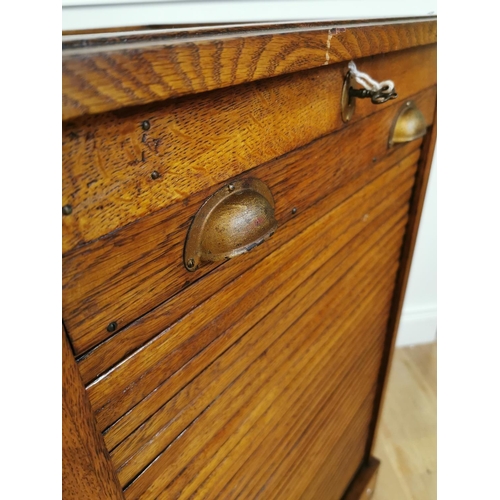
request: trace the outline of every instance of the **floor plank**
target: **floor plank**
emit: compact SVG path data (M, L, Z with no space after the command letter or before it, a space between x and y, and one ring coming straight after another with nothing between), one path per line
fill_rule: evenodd
M436 500L436 471L437 467L436 450L436 401L437 397L436 382L436 343L400 348L395 352L377 440L373 455L381 460L377 483L373 500Z

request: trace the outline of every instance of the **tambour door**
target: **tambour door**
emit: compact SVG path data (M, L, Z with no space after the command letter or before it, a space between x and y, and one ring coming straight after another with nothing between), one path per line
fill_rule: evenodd
M63 131L63 322L90 412L85 421L101 450L100 461L114 498L321 498L341 498L368 463L390 350L402 298L432 149L436 93L434 21L399 26L328 29L332 54L327 63L301 68L300 51L315 53L321 29L294 28L295 49L254 61L250 55L258 42L271 51L287 38L237 30L217 40L212 32L187 40L181 63L182 33L156 33L150 38L90 38L85 46L70 36L63 65L67 103ZM377 80L393 79L399 97L380 105L358 98L351 119L342 119L342 93L350 59ZM218 77L213 80L212 40L222 53ZM232 81L227 79L234 46L242 47ZM190 75L190 86L178 79L179 72ZM159 65L160 55L179 66ZM107 97L112 73L116 90ZM241 80L253 63L253 77ZM254 77L265 69L275 74ZM342 55L338 43L352 52Z

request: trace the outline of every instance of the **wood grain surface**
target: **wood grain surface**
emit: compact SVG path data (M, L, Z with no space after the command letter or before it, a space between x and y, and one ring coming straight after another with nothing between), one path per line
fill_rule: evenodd
M343 494L350 480L355 473L362 456L362 452L361 448L363 440L366 440L367 434L366 422L369 417L372 406L372 395L369 393L363 406L352 419L342 436L332 449L329 450L330 454L322 465L320 471L314 479L308 485L301 498L310 500L325 499L338 499L343 498Z
M292 27L249 27L233 31L217 29L197 32L172 33L159 31L147 35L126 33L122 36L103 37L94 35L63 38L63 77L62 116L64 121L85 114L99 113L128 106L141 105L187 94L191 94L354 59L437 42L436 20L405 19L401 20L346 23L321 23Z
M233 280L235 276L239 276L267 255L284 244L304 228L312 224L336 206L343 202L357 190L396 164L408 155L412 155L407 167L418 158L420 141L416 141L401 148L397 149L387 158L376 162L369 162L369 166L345 186L332 191L311 208L304 210L305 199L297 192L298 200L291 200L283 205L283 209L288 208L287 213L283 218L286 222L272 239L249 254L241 256L216 269L202 279L194 281L189 287L115 335L97 347L79 361L79 366L84 380L88 383L145 343L160 333L193 308L193 302L202 303ZM284 162L282 171L291 173L289 179L293 178L290 162ZM289 206L298 206L298 212L292 216ZM317 155L304 154L303 158L319 159ZM321 147L318 151L330 151L330 148ZM317 177L311 174L312 181ZM318 185L318 191L323 186ZM285 196L288 191L284 189Z
M380 283L373 273L369 275L364 267L378 264L390 284L397 266L392 265L392 272L387 272L386 263L394 262L395 251L385 252L388 236L379 243L379 253L372 252L359 262L341 283L340 288L335 288L325 295L323 285L314 276L311 280L317 287L309 293L317 292L312 310L300 316L297 321L289 320L290 327L252 363L250 367L225 391L182 432L125 491L126 497L133 498L144 493L146 497L156 496L168 485L169 495L177 495L184 483L192 475L204 477L217 463L224 456L224 452L239 440L270 405L283 388L313 362L317 362L328 353L327 345L342 335L343 329L333 326L330 331L338 333L333 336L320 334L329 323L328 317L336 320L339 327L349 316L351 309L348 305L357 291L356 283L364 277L370 284ZM219 457L215 463L200 471L200 464L215 452ZM399 231L388 233L397 235L400 242L404 229L404 224L399 226ZM307 385L308 378L299 377L298 386ZM275 320L282 324L283 316L276 313ZM326 282L335 279L330 272L325 278ZM272 404L272 411L279 411L279 404ZM309 393L312 398L319 397L318 393ZM360 356L365 349L361 348L356 351ZM338 371L333 367L331 376ZM348 341L355 342L351 334ZM336 297L340 301L337 310ZM263 329L264 336L270 330ZM318 329L311 326L318 323ZM366 341L365 350L370 347ZM354 376L356 381L363 378ZM374 307L379 310L378 302ZM383 337L383 330L378 333ZM300 308L309 306L301 304ZM357 328L358 333L364 329ZM159 444L156 438L154 445ZM256 334L261 329L257 327ZM338 274L342 275L340 268Z
M203 384L210 385L209 377L211 372L221 364L217 361L212 368L204 371L199 358L190 362L181 370L174 375L143 401L137 405L111 428L106 433L105 438L110 449L114 447L136 428L140 427L131 438L126 440L113 454L119 461L128 454L137 452L137 448L134 449L138 442L146 440L161 428L161 421L168 417L169 408L178 408L178 404L185 398L186 394L173 397L184 385L181 380L189 380L201 374L195 385L188 384L188 388L193 392L195 387L204 388ZM219 356L224 350L220 348L220 344L225 342L226 348L231 346L231 340L237 340L238 330L243 334L245 325L243 321L233 329L222 336L218 342L219 346L212 346L210 355L214 356L214 348L218 347ZM278 309L285 310L287 304L297 304L298 297L294 296ZM286 285L297 286L297 284L284 283L278 292L281 294L286 291ZM206 355L200 357L205 366L211 364ZM243 347L239 347L231 350L233 356L242 351ZM251 360L250 356L248 362L244 359L234 366L243 366ZM308 287L300 290L299 298L307 293ZM343 255L353 249L353 245L348 245ZM238 341L242 346L246 345L246 342ZM289 321L294 319L295 314L290 316ZM141 425L147 418L147 425ZM226 375L231 377L231 371ZM307 268L301 274L303 275ZM203 399L198 402L202 403Z
M347 65L336 65L293 74L185 98L167 101L161 104L84 117L63 125L63 206L71 206L71 213L63 216L63 253L77 246L101 237L118 228L184 199L190 195L215 185L343 127L340 109L340 98ZM377 107L367 100L359 100L353 122L390 106L397 106L402 100L436 84L436 45L430 45L419 49L412 49L357 61L359 67L378 80L394 78L399 98ZM157 172L159 177L153 180L152 173Z
M258 354L266 350L283 332L283 328L296 328L292 322L296 319L300 325L304 320L301 316L304 308L311 307L310 316L318 306L312 301L333 282L350 261L346 260L337 272L333 273L324 282L318 283L316 291L310 288L315 281L312 277L300 286L301 288L285 299L273 310L271 314L250 329L236 344L232 346L197 378L195 383L190 383L156 413L153 417L149 419L113 450L112 457L120 475L125 481L134 475L133 466L140 470L156 456L154 451L166 446L196 415L200 411L221 393L225 387L231 386L231 390L248 380L255 373L262 361L253 367L252 362ZM282 312L291 310L285 321L281 319ZM175 420L167 428L165 424L175 415ZM224 377L218 376L225 367ZM284 283L281 288L286 290L288 283ZM243 379L234 381L234 376ZM149 442L154 435L154 443ZM239 377L244 372L244 377ZM393 259L395 254L393 249Z
M303 259L314 258L311 265L317 269L335 254L333 249L339 249L352 233L346 230L352 225L354 234L360 231L371 217L375 217L402 196L409 192L412 186L414 169L409 168L404 162L382 175L376 180L300 233L298 243L293 239L262 260L255 266L213 295L187 316L185 320L176 323L149 342L142 348L90 385L88 391L100 428L104 429L153 390L159 383L189 360L193 354L210 344L209 352L216 348L215 337L235 323L238 318L244 318L248 312L256 314L252 307L263 300L264 289L272 290L284 279L295 274ZM219 316L221 303L234 312L222 322L214 320ZM265 314L273 307L273 301L279 301L279 295L273 295L272 299L263 304ZM322 247L328 248L330 244L335 245L331 250L318 253ZM290 255L300 255L302 259L289 259ZM243 322L244 327L250 325L248 316ZM286 267L278 264L284 260L290 262ZM245 308L240 307L239 303L245 303ZM329 239L320 237L326 233ZM156 391L156 399L162 391ZM262 282L265 277L266 289Z
M220 265L215 264L191 273L186 272L182 258L183 246L191 218L206 198L223 184L218 184L212 189L203 191L179 203L141 220L66 256L63 260L63 316L76 353L81 354L111 336L106 327L115 321L119 330L181 290L190 286L201 277ZM296 220L291 211L294 206L300 214L331 192L338 190L365 171L375 169L387 153L387 136L378 132L380 126L389 129L399 106L390 106L376 114L281 158L246 173L264 181L273 193L279 227L274 240L290 221ZM417 95L414 100L431 123L435 104L435 87ZM359 149L357 142L361 134L366 137L364 147ZM263 246L271 248L273 244L271 239ZM397 154L400 148L396 148L389 153ZM232 262L226 262L222 267L231 266Z
M62 424L62 495L65 500L93 500L97 498L105 500L119 500L124 498L123 494L103 440L102 436L97 430L94 417L66 335L63 328L62 335Z
M133 414L144 423L111 452L123 485L127 487L128 494L132 499L144 493L146 497L159 494L171 477L177 478L165 494L190 494L197 491L222 463L231 464L223 453L232 449L229 444L224 448L214 442L209 448L204 440L210 438L206 434L208 428L216 432L226 413L226 404L235 410L243 405L243 401L236 396L241 393L252 398L252 392L247 386L257 382L270 370L279 369L281 356L287 357L288 349L303 350L322 332L316 330L305 338L298 332L305 332L304 327L312 321L327 323L328 314L333 314L332 320L339 322L355 320L354 310L361 299L357 295L355 283L365 280L373 284L387 284L387 315L396 270L400 243L405 227L406 204L410 196L414 169L409 169L403 161L400 167L394 167L347 200L351 202L345 209L347 219L359 220L357 231L338 231L340 243L344 245L340 253L333 258L332 248L324 251L315 247L327 264L322 266L317 257L302 252L299 243L292 246L305 262L305 269L298 274L293 267L290 278L298 275L297 285L293 285L285 274L280 290L271 291L278 304L271 303L272 314L266 314L269 299L261 282L256 282L256 289L265 300L254 309L262 309L257 317L267 319L249 322L246 316L239 324L246 327L237 335L238 323L234 323L236 310L227 309L218 315L226 316L233 327L228 333L220 319L214 322L201 308L195 312L217 330L233 335L230 343L220 353L214 364L209 358L205 360L206 369L196 379L196 373L189 374L184 371L184 381L194 378L194 385L189 384L176 394L174 398L168 397L158 411L149 417L145 407L137 405L117 423L123 424ZM250 432L252 419L243 427L236 422L223 427L225 437L232 436L233 445L237 443L238 432ZM121 398L130 391L120 388L120 378L116 378L107 385ZM381 209L381 213L370 211L361 203L368 200ZM146 361L151 362L151 356L163 356L157 347L148 354L142 352ZM380 292L374 292L371 299L377 311L380 306ZM282 346L283 328L295 340ZM129 379L133 376L134 370L130 364L122 372ZM197 327L184 324L178 330L194 332ZM158 365L150 373L154 376L165 373ZM306 230L295 239L310 241ZM226 300L216 296L213 303L229 305ZM347 281L339 289L333 285L340 278ZM351 327L357 332L367 331L360 325ZM331 297L338 297L338 307L332 306ZM339 213L329 214L332 221L339 220ZM383 179L390 186L391 196L383 186ZM172 467L181 467L183 474L177 475ZM374 197L375 192L385 200L385 205ZM214 458L204 465L204 461L210 457L207 453L216 454ZM279 298L282 292L292 294L284 300ZM105 377L89 388L89 393L103 381ZM318 235L318 239L329 240L322 231ZM184 466L179 454L183 454L188 461ZM299 286L301 276L306 277L306 282ZM245 300L246 307L251 308L253 302ZM375 361L372 372L377 373L378 365ZM409 156L415 161L418 156L417 152ZM279 276L270 276L268 281L273 282ZM302 315L303 308L311 309L306 315ZM256 410L255 418L260 419L262 414ZM359 203L359 216L353 208ZM378 332L382 340L385 327ZM234 283L232 291L238 290L238 283ZM257 326L244 333L252 323ZM95 393L100 395L105 392L100 388ZM153 397L163 391L153 390ZM253 358L264 351L266 356ZM260 401L260 397L254 396L251 401ZM247 275L244 282L253 282ZM164 448L169 450L167 455L161 452ZM373 314L363 321L373 320ZM261 275L267 276L264 266ZM392 197L402 198L396 203ZM271 368L268 359L274 359ZM109 429L105 434L106 438L111 434ZM390 210L391 214L385 214L383 210ZM387 271L391 262L392 272ZM216 421L204 421L215 417ZM363 232L355 237L360 228ZM315 448L314 456L320 452ZM347 243L354 237L353 244ZM395 206L402 207L395 212ZM283 377L284 383L290 378ZM130 388L134 392L136 384ZM226 375L220 380L221 373Z
M271 498L275 499L288 498L308 498L312 500L321 499L340 498L345 490L362 454L362 443L366 440L367 430L367 423L372 405L372 392L373 388L368 381L376 364L373 359L377 359L377 346L373 345L375 352L361 359L356 356L353 361L365 383L365 387L357 387L356 384L348 385L350 380L345 380L349 390L344 401L339 402L344 406L344 413L348 414L355 409L341 434L337 431L336 419L327 414L323 424L316 427L316 435L308 434L315 447L305 450L307 469L300 463L301 457L295 454L296 463L291 467L296 474L286 477L286 482L282 482L279 490L275 490ZM358 396L353 397L351 391L357 391L366 398L360 404ZM316 470L316 474L305 475L306 470ZM325 433L325 439L320 439L317 433ZM340 412L332 408L334 414ZM270 482L267 488L272 491ZM338 436L337 440L331 439ZM281 497L282 491L285 496ZM350 376L354 378L358 375Z
M367 474L436 136L436 20L386 21L166 29L121 33L77 34L63 37L63 318L68 334L63 333L63 493L65 498L189 499L250 498L283 499L340 499L346 492L360 498L367 494ZM188 273L183 264L183 247L190 221L205 199L227 182L253 176L267 183L275 200L278 229L273 237L247 254ZM353 119L345 125L341 120L340 99L343 81L350 59L377 80L394 79L399 97L379 107L359 99ZM414 99L429 127L425 138L388 149L389 130L403 102Z
M431 130L427 134L423 144L413 193L408 227L402 251L402 264L397 279L395 297L392 306L391 318L388 327L388 332L386 340L386 346L377 390L376 403L372 423L372 430L367 445L366 459L373 453L373 448L387 384L391 361L395 346L397 333L410 271L410 267L416 242L418 229L424 203L426 190L433 158L437 134L437 119L435 115Z

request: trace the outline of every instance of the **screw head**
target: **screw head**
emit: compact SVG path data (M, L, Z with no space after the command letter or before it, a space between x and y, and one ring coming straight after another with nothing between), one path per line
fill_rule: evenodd
M70 215L72 212L72 206L68 204L62 207L62 211L63 215Z
M155 170L151 174L151 178L154 180L158 179L160 176L159 172Z
M291 212L292 214L296 214L297 212L297 208L295 207L293 207Z
M150 129L150 122L148 120L144 120L146 121L143 121L141 125L142 129L146 131Z
M374 491L370 488L367 488L366 493L367 496L371 496L373 492Z
M234 184L230 184L228 185L228 189L230 192L234 191L235 187Z
M112 322L108 325L107 330L109 332L114 332L117 328L117 322Z
M190 269L192 269L195 265L194 259L189 259L187 262L187 267Z

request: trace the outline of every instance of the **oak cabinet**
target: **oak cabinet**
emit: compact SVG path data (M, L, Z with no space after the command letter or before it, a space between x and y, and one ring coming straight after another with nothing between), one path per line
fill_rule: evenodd
M65 498L361 498L372 485L378 464L371 451L406 284L435 141L436 77L436 22L431 18L404 21L189 28L65 35L63 46L63 316L64 331L63 408L63 490ZM381 104L357 97L351 119L342 114L342 93L360 85L346 78L350 61L377 81L393 80L398 97Z

